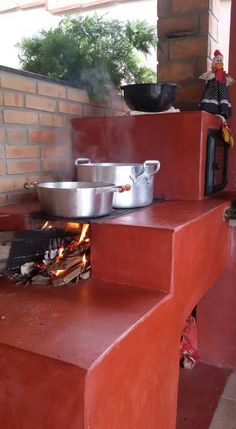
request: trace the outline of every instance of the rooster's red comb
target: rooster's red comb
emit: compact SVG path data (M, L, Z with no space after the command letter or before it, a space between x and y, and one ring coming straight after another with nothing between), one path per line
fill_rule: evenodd
M220 55L221 56L222 56L221 52L219 50L215 50L214 55L215 57Z

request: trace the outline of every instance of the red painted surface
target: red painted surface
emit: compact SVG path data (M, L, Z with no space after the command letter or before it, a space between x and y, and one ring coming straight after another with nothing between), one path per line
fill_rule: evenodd
M72 131L73 153L74 159L81 157L88 157L95 162L142 162L146 159L158 159L162 165L160 171L155 177L155 186L154 193L155 197L164 197L168 199L202 199L204 195L204 182L206 155L206 140L207 128L220 128L220 118L205 112L195 112L131 116L108 118L76 119L72 120Z
M236 261L235 257L236 249L236 226L230 228L231 255L229 265L216 282L213 289L209 290L207 294L203 297L198 306L198 315L197 315L200 340L200 350L202 359L215 365L236 368L236 314L235 310L236 306L236 295L235 291L236 279Z
M20 349L20 337L18 341L16 348L0 344L0 417L1 427L7 429L47 429L58 428L83 429L85 377L85 371L77 367L65 363L59 360L52 359ZM14 325L12 327L11 336L13 336ZM21 307L22 312L25 309Z
M69 425L69 414L71 410L71 427L91 429L119 428L152 429L159 427L175 429L178 385L180 332L187 314L225 268L228 256L227 245L228 229L223 217L224 208L229 204L227 200L208 199L204 201L171 201L151 206L103 223L92 223L92 259L94 266L94 273L91 280L83 282L77 287L68 286L61 288L30 287L24 288L2 284L0 291L0 309L1 319L0 342L6 349L5 363L9 361L10 369L3 365L0 378L5 386L0 401L0 412L8 429L17 427L19 416L25 409L23 401L27 399L28 412L26 428L56 427L63 429ZM130 273L134 273L140 263L140 246L136 243L150 237L148 232L155 232L158 245L153 250L161 279L161 266L158 262L160 252L165 273L165 258L170 271L164 282L169 293L160 292L158 278L153 282L151 274L147 273L148 280L145 288L128 283L132 280ZM45 362L45 369L53 361L57 376L55 406L59 411L64 397L58 386L63 379L61 386L72 390L61 421L58 415L48 413L49 405L53 398L54 389L52 384L46 394L45 387L53 381L54 373L38 386L37 379L42 372L41 361ZM121 259L122 284L113 283L111 278L117 271L108 270L106 263L96 271L96 264L108 242L110 261ZM23 390L28 378L35 376L37 387L32 398L40 405L40 419L37 421L37 413L28 396L28 386L21 399L16 392ZM132 258L127 260L119 238L134 241ZM16 411L9 417L9 394L15 398L14 407ZM106 240L97 238L103 227L105 233L110 227L110 237L105 234ZM17 381L14 385L7 375L15 373ZM70 384L70 370L77 378ZM112 236L117 237L113 247L109 245ZM218 239L225 244L221 247L214 246ZM147 239L142 246L147 248L150 243Z

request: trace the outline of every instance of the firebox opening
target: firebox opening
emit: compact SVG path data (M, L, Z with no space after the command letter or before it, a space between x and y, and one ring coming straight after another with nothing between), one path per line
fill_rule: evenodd
M191 313L185 321L182 329L180 343L180 367L188 370L193 369L199 357L198 350L198 338L196 318L196 313L197 307L194 307Z
M5 261L2 259L0 268L1 272L11 278L17 283L21 283L25 285L36 284L42 284L50 286L59 286L64 285L70 282L76 283L80 279L85 279L90 277L90 223L70 222L58 220L38 220L33 230L18 231L2 232L0 246L5 249Z

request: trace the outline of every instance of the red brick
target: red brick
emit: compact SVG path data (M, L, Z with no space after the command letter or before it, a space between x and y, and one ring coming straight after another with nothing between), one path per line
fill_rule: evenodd
M108 114L105 115L107 116L124 116L124 111L118 111L114 110L114 111ZM126 110L129 111L129 110L130 109Z
M27 146L29 145L21 146L7 145L5 146L6 152L6 158L32 158L39 157L40 155L40 148L37 146Z
M198 77L205 72L210 70L211 68L211 60L210 60L207 58L200 60L197 62L197 75Z
M38 92L40 95L44 95L50 97L62 98L66 98L66 89L67 87L63 85L60 85L39 80L38 83Z
M8 160L7 163L7 170L8 174L27 173L31 172L35 172L40 171L40 161L37 159L31 159L29 160Z
M208 9L209 1L210 0L171 0L171 12L173 13L177 13L179 14L184 12L188 12L196 10L197 11L201 9Z
M65 102L59 101L58 104L58 108L59 112L64 113L71 115L81 116L82 114L82 105L78 104L79 103Z
M27 92L34 93L36 90L36 82L34 79L26 77L22 77L22 76L10 73L7 73L1 72L1 87L6 88L18 90L23 92Z
M34 112L23 111L11 110L5 110L3 113L3 119L5 123L25 124L37 124L38 122L38 113Z
M105 107L109 104L108 100L108 96L107 98L105 97L104 99L100 99L102 100L90 98L89 104L93 106L101 107Z
M158 21L158 36L160 37L175 34L173 33L184 32L189 32L189 31L193 32L197 30L198 21L197 17L198 18L196 14L191 14L193 15L183 16L178 16L170 17L165 19L163 18Z
M158 45L157 48L157 56L159 63L166 62L168 61L169 57L169 41L167 41L161 40Z
M28 137L30 142L33 143L53 143L57 141L57 135L56 131L52 130L34 129L28 131Z
M176 103L174 104L178 105L178 103L189 102L193 103L195 102L199 103L203 92L204 87L202 82L201 81L194 83L190 83L182 85L181 86L181 91L177 91L176 94Z
M6 171L5 161L4 160L0 160L0 175L5 175Z
M209 31L209 11L205 11L201 13L199 17L199 28L201 33L208 33Z
M5 92L3 96L4 96L4 104L8 106L24 107L24 95L22 94L10 92Z
M168 16L170 14L171 6L171 0L158 0L157 7L157 16L160 18Z
M105 116L105 109L103 107L99 107L90 105L85 105L83 106L84 110L83 116L88 117L101 117Z
M26 95L26 107L38 110L41 110L53 112L56 111L56 107L57 105L56 101L45 97L35 96L30 95Z
M41 156L44 157L62 157L67 158L68 156L68 147L64 145L46 145L41 147Z
M4 141L5 135L5 130L2 128L0 128L0 140L1 142Z
M7 131L8 142L15 142L19 143L26 142L27 140L27 130L23 128L8 128Z
M4 158L5 157L4 146L3 144L0 144L0 158Z
M39 122L43 125L48 126L59 127L63 127L67 126L67 117L62 115L56 115L45 113L39 113Z
M73 88L69 88L68 86L67 93L67 98L71 100L77 101L83 103L89 104L90 100L89 101L89 97L86 91L84 90Z
M9 176L5 178L2 178L1 181L1 192L10 192L18 190L23 190L24 188L24 184L27 180L27 178L22 176L14 176L9 178Z
M57 134L57 143L60 144L65 144L69 147L71 140L71 130L68 128L60 130L59 130Z
M192 60L199 57L203 57L207 55L208 43L208 37L207 36L203 37L190 37L192 38L185 37L177 40L173 40L173 39L169 41L169 53L171 61L177 61L180 59L184 59L188 58Z
M122 101L122 111L126 113L130 110L126 104L123 98Z
M195 78L195 63L193 62L175 62L177 63L172 62L174 63L160 64L158 66L158 81L161 82L178 82L186 80L190 80Z
M122 100L121 96L114 96L113 98L112 96L111 103L111 108L115 110L121 110L122 104Z

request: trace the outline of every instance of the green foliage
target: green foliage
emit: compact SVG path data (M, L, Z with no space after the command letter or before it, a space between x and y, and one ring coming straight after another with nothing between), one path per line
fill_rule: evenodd
M20 65L22 69L71 82L82 88L86 88L92 96L103 96L105 86L112 84L116 89L122 84L156 82L156 73L144 65L137 52L148 53L151 47L157 47L157 38L155 29L144 21L123 22L115 19L109 21L104 18L96 16L75 18L65 17L57 28L43 31L31 38L25 38L17 45L20 49Z

